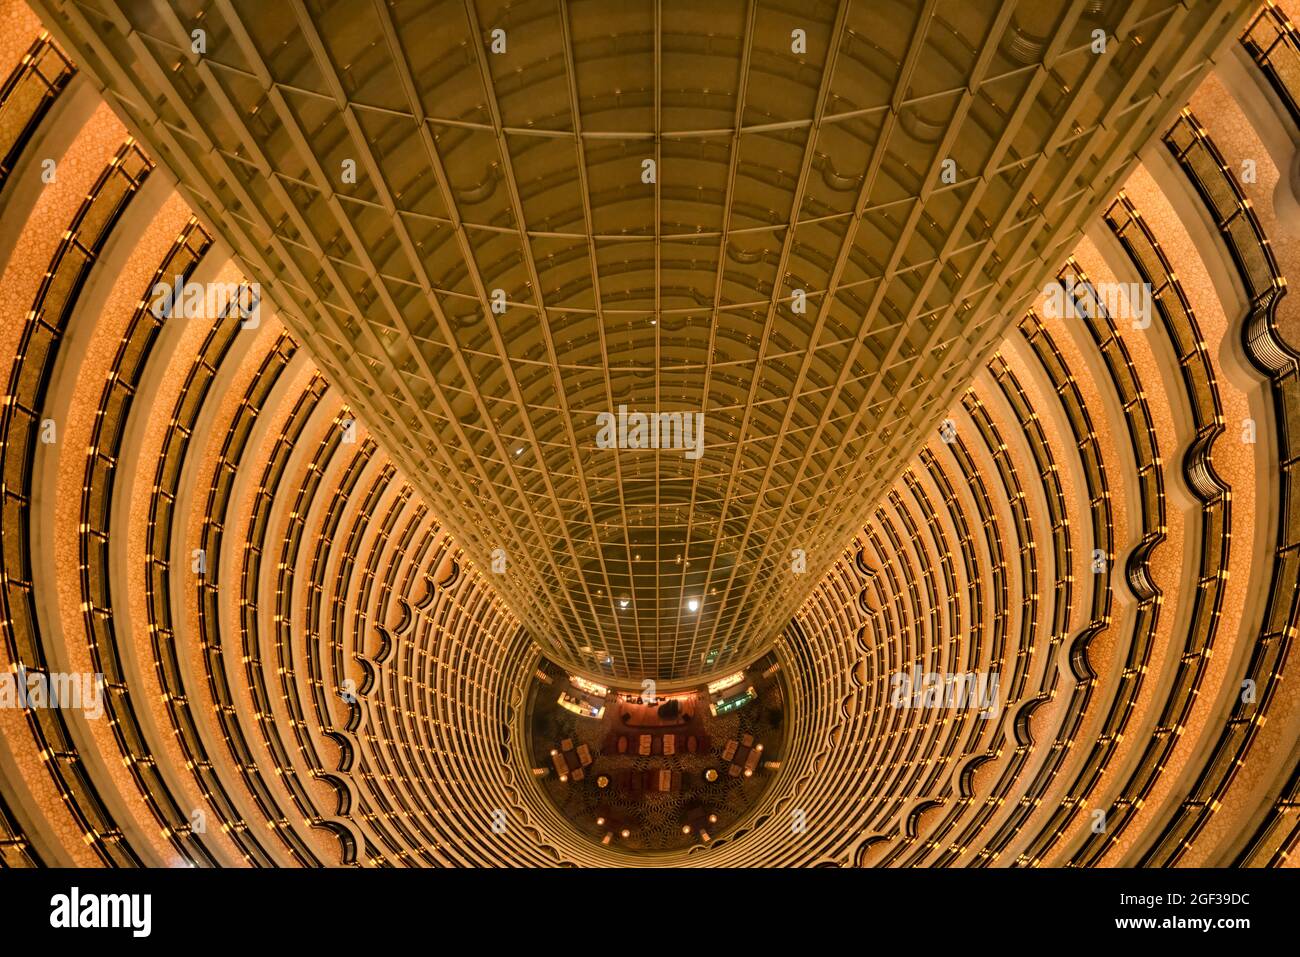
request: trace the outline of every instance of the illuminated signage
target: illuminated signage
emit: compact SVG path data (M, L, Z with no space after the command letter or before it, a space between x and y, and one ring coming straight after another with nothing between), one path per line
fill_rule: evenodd
M573 685L582 691L604 697L609 694L609 689L604 686L575 675L569 675L569 679Z
M743 681L745 676L744 670L742 670L712 682L708 686L708 692L711 694L716 694Z

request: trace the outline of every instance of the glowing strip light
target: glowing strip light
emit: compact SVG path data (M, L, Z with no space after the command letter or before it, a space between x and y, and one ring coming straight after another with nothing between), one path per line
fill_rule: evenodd
M745 706L757 698L755 691L751 685L745 692L729 698L720 700L709 705L710 712L713 716L729 713Z
M708 692L711 694L716 694L729 688L743 681L746 673L742 670L712 682L708 686Z
M602 706L594 706L586 702L579 702L563 692L556 701L559 705L569 711L583 717L602 718L606 709Z
M609 695L609 689L606 687L593 682L579 676L569 675L569 679L573 685L582 691L604 697Z

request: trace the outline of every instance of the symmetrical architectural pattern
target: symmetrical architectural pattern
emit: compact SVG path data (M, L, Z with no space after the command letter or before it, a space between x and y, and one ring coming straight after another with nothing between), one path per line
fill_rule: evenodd
M594 677L678 682L723 674L766 651L929 426L1117 186L1138 148L1165 126L1246 11L1227 0L1127 3L695 2L495 2L272 4L49 3L47 20L105 85L108 97L182 183L188 200L241 257L303 341L482 568L495 552L498 590L555 658ZM620 411L703 416L689 449L614 451L599 445L598 415ZM790 573L796 548L810 573Z
M1070 89L1126 78L1149 88L1130 123L1102 111L1081 123L1077 168L1037 195L1039 207L1077 200L1083 234L1043 229L1015 194L999 201L1025 231L1000 253L1000 241L965 248L976 194L1004 188L980 177L936 200L923 184L949 136L939 91L968 79L909 61L910 81L884 95L935 103L875 119L933 144L919 168L809 134L837 138L865 107L836 101L826 64L775 60L776 41L790 32L771 5L748 6L749 52L698 38L699 57L744 61L805 89L804 117L843 115L843 122L775 124L755 90L718 93L725 202L669 194L669 161L710 153L699 143L639 138L595 119L639 109L663 135L695 120L675 119L667 79L605 93L580 67L616 53L679 70L689 31L680 22L631 41L519 5L507 33L521 56L545 62L552 27L566 42L535 102L555 101L529 156L568 149L591 171L575 201L587 220L556 204L551 219L516 204L544 199L501 161L486 171L452 165L460 144L523 139L529 116L520 82L469 43L456 54L397 41L420 24L378 3L370 14L388 39L330 52L345 5L267 7L268 33L244 33L228 0L171 14L164 4L136 6L166 20L124 34L95 4L62 5L46 19L81 36L99 33L94 70L128 90L112 59L119 41L137 54L134 78L166 74L187 93L127 104L102 99L85 67L19 0L0 0L0 864L106 866L654 865L1025 866L1294 864L1300 842L1300 693L1294 679L1300 587L1300 37L1277 5L1239 12L1229 47L1149 139L1142 134L1216 32L1133 4L1121 74L1071 74ZM695 319L728 328L721 289L763 265L771 311L750 319L754 348L790 355L789 397L852 366L803 371L837 337L831 274L888 318L874 368L890 398L926 397L877 421L898 448L908 413L927 441L907 458L866 460L841 422L830 439L790 438L809 459L775 484L771 517L809 475L838 494L824 530L854 521L772 647L786 691L780 770L731 830L673 853L630 856L576 831L534 779L523 711L541 654L572 639L617 655L624 667L659 646L622 637L576 587L629 588L655 630L660 594L612 571L577 575L591 530L622 523L636 474L623 475L607 518L569 509L554 550L549 511L585 449L555 430L554 364L605 362L594 330L617 326L661 345ZM1036 289L983 353L923 321L936 285L994 276L990 256L1050 258L1049 287ZM642 220L694 224L709 203L721 219L692 250L631 235L617 255L596 240L634 218L625 182L598 181L646 148L662 161L661 215ZM318 170L280 168L267 158L327 156L336 168L346 137L332 123L437 179L479 186L474 217L439 206L447 183L410 185L397 169L357 176L369 195L322 189ZM1072 4L1065 34L1021 23L1012 4L984 32L1021 38L974 53L954 39L968 34L909 13L951 61L990 71L1001 56L1031 63L1068 48L1074 18L1106 16L1107 4ZM156 304L155 286L267 280L236 260L231 230L249 267L271 266L291 323L266 301L257 318ZM747 392L756 361L735 370L740 436L796 436L842 408L827 398L812 407ZM443 128L428 144L394 149L415 76L451 76L473 63L497 93L442 101L417 129ZM823 222L760 240L768 204L756 173L743 188L738 128L774 124L755 163ZM789 598L751 596L753 615L670 643L665 666L698 669L713 640L762 646L761 627ZM518 485L537 578L493 575L485 562L507 502L493 486ZM493 415L475 407L501 368L496 342L530 348L573 315L572 352L519 357L533 372ZM862 31L839 7L808 16L810 51L840 30L840 58L865 71L889 30ZM402 326L375 332L389 306L468 363L462 372L406 366L427 354ZM510 310L494 319L460 263L508 262ZM409 238L456 293L393 282ZM963 706L924 693L928 674L985 677L980 701ZM209 47L258 53L255 69L180 53L178 36L203 25ZM856 262L844 230L890 230L898 257ZM226 96L231 116L262 131L249 139L195 141ZM157 108L161 150L141 144L113 109ZM823 276L797 322L775 276ZM34 699L62 676L102 675L71 700ZM880 490L831 462L841 448L879 474ZM874 171L899 191L892 212L872 213ZM263 237L256 218L274 195L285 218ZM859 206L837 219L827 191L857 191ZM1006 114L1043 105L1013 83ZM1138 150L1139 164L1089 163L1094 145L1112 159ZM865 375L845 409L872 410ZM529 427L552 429L507 463ZM1047 89L1050 70L1028 69L1020 80ZM395 50L422 59L390 77ZM628 326L633 314L663 316L651 330Z

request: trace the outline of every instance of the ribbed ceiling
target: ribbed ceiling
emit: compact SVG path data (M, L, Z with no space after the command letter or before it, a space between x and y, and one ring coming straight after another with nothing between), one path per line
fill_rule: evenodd
M784 3L608 2L104 4L102 18L75 4L52 4L53 20L277 305L283 316L482 569L505 569L491 579L542 647L572 668L617 679L673 681L719 673L768 649L971 372L1060 261L1141 147L1174 112L1239 9L1234 3ZM598 448L598 414L627 411L703 414L704 452Z

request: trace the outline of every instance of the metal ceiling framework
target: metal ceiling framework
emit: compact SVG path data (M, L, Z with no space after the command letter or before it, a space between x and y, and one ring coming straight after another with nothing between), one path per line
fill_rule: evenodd
M767 650L995 341L1015 321L1146 144L1175 111L1250 8L1226 2L853 3L522 2L240 4L229 0L118 3L45 0L47 21L192 199L482 569L502 547L507 571L491 578L542 648L573 669L605 678L670 682L714 676ZM707 450L695 461L676 451L598 449L596 414L618 409L704 413ZM807 573L792 571L792 550L807 552ZM505 53L491 53L492 30L505 30ZM793 30L806 31L807 53L792 52ZM505 291L505 313L490 309L494 289ZM654 183L642 182L643 161L654 160ZM355 163L355 184L340 178L346 160Z

